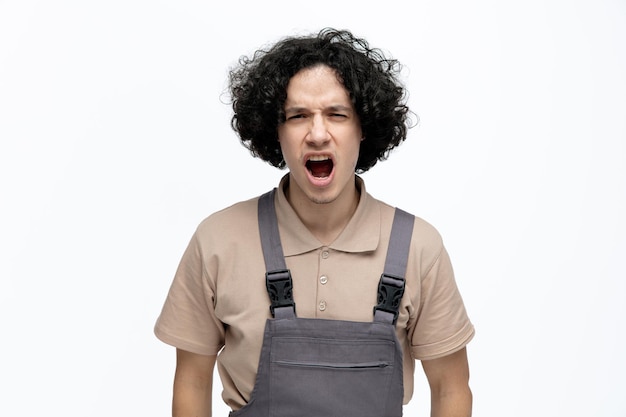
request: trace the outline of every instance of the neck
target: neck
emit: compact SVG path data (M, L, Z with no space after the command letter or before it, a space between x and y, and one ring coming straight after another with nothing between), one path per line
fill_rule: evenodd
M284 192L288 201L300 219L307 228L319 241L325 245L331 244L340 234L346 226L352 217L358 205L360 193L356 186L356 179L348 183L344 190L332 201L324 203L317 203L307 196L291 181L287 182Z

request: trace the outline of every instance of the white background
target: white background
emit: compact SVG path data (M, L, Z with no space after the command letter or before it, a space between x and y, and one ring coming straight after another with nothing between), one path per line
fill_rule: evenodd
M405 144L365 176L370 193L425 218L439 229L452 256L459 284L478 334L469 347L476 416L626 416L626 361L625 356L626 305L626 4L623 0L431 1L392 2L346 1L287 2L162 0L56 1L0 0L0 375L2 416L169 416L175 350L159 342L151 333L182 252L198 222L211 212L274 187L283 172L250 157L229 127L230 110L223 95L228 69L241 56L283 36L331 26L349 28L406 65L403 77L411 93L409 104L421 119ZM418 371L416 394L404 415L428 416L428 388ZM215 416L227 416L216 386Z

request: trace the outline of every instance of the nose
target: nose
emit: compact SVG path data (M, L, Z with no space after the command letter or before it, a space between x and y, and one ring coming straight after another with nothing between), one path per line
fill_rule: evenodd
M309 142L313 145L318 146L324 144L330 140L330 134L325 120L323 116L319 115L315 115L312 119L309 133L307 137Z

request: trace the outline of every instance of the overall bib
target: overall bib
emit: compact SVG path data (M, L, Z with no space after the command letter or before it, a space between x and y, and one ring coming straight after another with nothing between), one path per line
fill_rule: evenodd
M369 322L298 318L295 312L290 271L286 269L274 206L274 189L259 199L259 225L266 268L266 283L271 302L270 309L274 318L266 321L263 342L255 385L249 402L239 410L230 413L230 417L402 417L403 383L402 350L395 333L395 325L404 288L404 278L413 226L414 217L396 208L384 271L379 282L378 303L374 308L373 321Z

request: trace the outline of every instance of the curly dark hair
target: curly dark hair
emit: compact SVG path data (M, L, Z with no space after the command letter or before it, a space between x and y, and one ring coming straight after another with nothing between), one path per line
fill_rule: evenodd
M334 69L339 79L347 90L360 121L363 137L355 172L361 173L367 171L379 161L387 158L390 151L406 139L407 130L410 126L405 90L397 78L402 66L397 60L385 57L381 50L371 48L366 40L358 38L348 31L325 28L315 35L300 37L287 37L266 50L257 50L251 58L244 56L239 59L239 65L229 72L229 86L234 114L230 124L238 134L242 143L256 156L279 168L285 168L285 163L278 140L277 128L285 121L284 107L287 87L291 78L301 70L322 64Z

